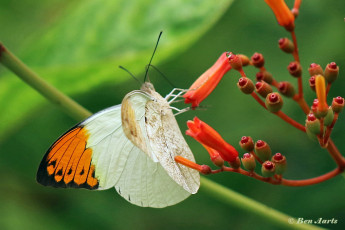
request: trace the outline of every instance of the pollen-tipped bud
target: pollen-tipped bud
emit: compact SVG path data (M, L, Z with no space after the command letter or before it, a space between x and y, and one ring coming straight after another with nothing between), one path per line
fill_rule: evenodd
M334 117L334 113L331 106L330 108L329 106L328 111L325 117L324 118L324 126L330 126L332 124Z
M290 82L284 81L285 82L280 82L278 86L278 89L281 94L287 97L292 97L296 95L295 90L293 86Z
M289 64L287 68L290 74L291 75L295 77L300 77L302 73L302 69L299 63L295 61L293 62L292 62Z
M241 77L238 82L237 85L240 90L244 93L247 94L251 94L254 90L254 85L253 83L250 79L245 77Z
M254 143L252 138L249 136L243 136L240 141L239 144L241 148L249 152L253 151L254 147Z
M287 53L291 53L293 52L295 48L293 43L290 39L286 38L280 38L278 44L279 44L279 48L283 51Z
M323 70L321 66L315 63L312 63L308 69L310 76L319 75L323 75Z
M263 161L266 161L271 158L271 149L269 145L265 142L261 140L258 140L255 144L255 152L258 157Z
M272 158L271 160L275 165L275 173L279 175L282 175L286 170L286 157L284 156L280 153L276 153Z
M326 67L324 72L324 76L327 81L327 82L331 83L335 81L337 79L339 71L339 68L335 62L333 62L329 63Z
M239 157L237 157L235 161L229 162L230 166L235 169L237 169L241 166L241 162Z
M240 70L242 70L242 63L241 58L231 52L228 52L227 55L228 60L232 68L239 71Z
M262 82L257 82L255 85L256 92L262 96L262 97L266 98L266 97L268 94L273 92L271 86L265 82L261 81Z
M307 116L306 123L306 129L308 130L312 133L317 135L320 134L320 122L313 113L309 113Z
M315 76L311 76L309 80L309 85L312 90L315 91Z
M272 177L275 173L275 168L276 168L274 163L270 161L266 161L262 164L261 173L262 171L262 176L265 177Z
M339 96L335 98L333 98L332 105L333 106L331 106L335 114L336 113L340 113L344 107L344 98L343 98Z
M269 93L266 97L265 103L267 108L269 111L274 113L280 111L283 105L283 101L282 98L279 93L273 92L275 93Z
M250 61L250 60L247 56L242 54L238 54L237 56L241 59L242 65L242 66L246 66L249 65Z
M258 72L256 75L256 80L259 81L264 81L268 83L269 84L271 84L273 80L272 74L267 71L262 71L264 72Z
M264 58L262 54L260 53L254 53L252 57L251 56L251 60L254 66L258 68L260 68L264 66Z
M256 164L255 157L251 154L249 153L245 153L242 158L241 160L244 168L247 170L253 172L256 166Z

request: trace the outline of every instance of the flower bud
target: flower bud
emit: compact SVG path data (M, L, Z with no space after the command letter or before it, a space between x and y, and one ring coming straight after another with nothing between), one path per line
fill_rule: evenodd
M252 172L255 169L256 165L255 157L251 154L249 153L245 153L242 158L242 163L245 169Z
M242 65L242 66L246 66L249 65L250 61L248 57L242 54L238 54L237 56L241 59Z
M317 135L313 133L308 129L306 129L306 133L309 138L313 141L317 141L316 142L318 141Z
M264 66L264 58L262 54L258 53L254 53L252 57L251 56L251 60L254 66L258 68L260 68Z
M269 93L266 97L265 103L267 108L269 111L274 113L277 112L281 109L283 105L283 101L279 93L275 93L275 92L273 93Z
M264 72L258 72L256 75L256 80L259 81L264 81L268 83L269 84L271 84L273 80L272 74L267 71L262 71Z
M261 81L263 82L257 82L255 85L256 92L260 94L262 97L266 98L267 95L272 92L272 89L270 85L265 82Z
M318 113L320 113L316 116L320 116L323 117L327 115L328 109L326 98L327 98L325 81L324 77L321 75L317 75L315 78L315 84L316 94L319 102L317 108Z
M320 122L313 113L309 113L307 116L306 123L306 129L310 131L312 133L317 135L320 134Z
M315 63L312 63L308 69L310 76L319 75L323 75L323 70L321 66Z
M334 117L334 113L331 107L330 108L329 106L328 111L325 117L324 118L324 126L330 126L332 124Z
M280 153L276 153L272 158L272 160L271 160L275 165L275 173L279 175L282 175L286 170L286 157L284 156Z
M228 52L227 55L228 60L232 68L239 71L240 70L242 70L242 63L241 58L231 52Z
M251 94L254 90L254 85L253 83L250 79L245 77L241 77L238 82L237 85L240 90L244 93L247 94Z
M343 98L339 96L335 98L333 98L332 104L332 108L335 113L340 113L344 107L344 98Z
M280 38L278 44L279 42L279 48L283 51L287 53L291 53L293 52L295 48L293 42L287 38Z
M322 113L319 109L319 101L318 99L314 99L313 103L311 107L311 110L317 119L323 118L327 113L323 111Z
M272 177L275 173L275 164L273 162L269 161L265 161L262 165L261 172L262 172L262 176L265 177Z
M241 162L238 156L235 161L229 162L230 166L235 169L237 169L241 166Z
M324 72L324 76L327 81L327 82L331 83L335 81L337 79L339 71L339 67L337 66L335 62L331 62L331 63L327 65Z
M201 165L200 173L204 174L205 175L211 174L212 170L211 169L208 165Z
M309 80L309 85L312 90L315 91L315 76L311 76Z
M252 138L249 136L243 136L240 141L239 143L241 148L249 152L253 151L254 147L254 143Z
M292 62L289 64L287 68L290 74L291 75L295 77L300 77L302 73L302 69L299 63L295 61L293 62Z
M280 93L287 97L291 97L295 96L295 90L293 86L290 82L284 81L285 82L280 82L278 86L278 89Z
M256 154L263 162L266 161L271 158L271 150L269 145L265 142L261 140L258 140L255 145L255 152Z

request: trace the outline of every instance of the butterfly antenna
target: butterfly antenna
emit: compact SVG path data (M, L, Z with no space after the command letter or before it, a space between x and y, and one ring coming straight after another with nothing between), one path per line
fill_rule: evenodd
M145 77L144 78L144 82L146 82L146 79L148 75L148 71L150 66L151 66L151 63L155 53L158 46L159 41L162 34L162 31L160 31L155 47L152 55L148 65L146 69Z
M162 76L173 88L177 88L169 79L166 75L165 75L155 66L151 64L149 65L154 68L158 73L162 75ZM148 64L147 67L148 68L149 68Z
M131 72L122 66L119 66L119 68L125 71L133 78L141 85L143 84L139 79L134 76Z

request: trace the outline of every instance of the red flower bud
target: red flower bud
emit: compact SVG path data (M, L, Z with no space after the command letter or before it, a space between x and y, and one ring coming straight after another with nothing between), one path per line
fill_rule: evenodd
M272 92L272 89L270 85L265 82L258 82L255 84L256 92L260 94L261 96L266 98L267 95Z
M315 91L315 76L311 76L309 80L309 85L312 90Z
M344 98L343 98L339 96L335 98L333 98L332 104L332 108L335 113L340 113L344 107Z
M239 143L242 149L243 149L249 152L252 151L253 151L254 147L254 143L252 138L249 136L243 136L240 141Z
M287 97L293 97L295 94L295 90L293 86L290 82L284 81L285 82L280 82L278 86L278 89L280 93Z
M291 75L295 77L300 77L302 73L302 70L300 64L298 62L294 61L295 62L291 62L288 66L289 67L287 67L290 74Z
M254 90L254 85L252 81L248 78L244 77L241 77L238 82L237 84L239 89L244 93L247 94L251 94Z
M242 70L242 63L241 58L237 55L233 54L232 52L228 52L227 54L228 60L232 68L239 71Z
M287 53L291 53L293 52L295 48L293 43L292 42L292 41L287 38L283 38L279 39L279 48L283 51Z
M323 75L323 70L321 66L315 63L312 63L308 69L310 76L319 75Z
M252 57L251 58L252 62L255 67L259 68L264 66L264 58L262 54L258 53L254 53Z
M339 72L339 68L336 64L335 62L331 62L331 63L327 65L325 69L324 76L327 81L327 82L331 83L335 81L337 79Z
M273 162L269 161L265 161L262 165L261 172L262 172L262 176L265 177L272 177L275 173L275 164Z

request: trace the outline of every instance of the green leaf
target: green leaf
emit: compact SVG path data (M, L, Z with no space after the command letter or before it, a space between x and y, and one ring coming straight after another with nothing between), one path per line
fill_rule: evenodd
M167 0L163 1L153 0L149 1L145 0L121 0L117 1L109 0L88 1L74 1L68 4L65 9L60 10L58 14L53 14L54 19L48 18L50 24L45 21L42 22L44 29L28 37L21 50L17 54L24 62L45 79L63 92L70 95L88 92L93 88L112 82L120 83L126 80L130 79L126 73L116 67L122 65L137 75L143 71L151 56L159 31L163 30L162 38L154 60L155 64L173 57L187 48L209 28L211 27L224 12L233 0L209 1L197 1ZM44 100L40 95L11 74L5 71L0 78L0 103L5 113L1 113L0 118L1 122L0 127L0 138L17 123L43 104Z

